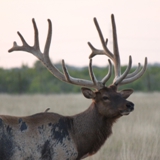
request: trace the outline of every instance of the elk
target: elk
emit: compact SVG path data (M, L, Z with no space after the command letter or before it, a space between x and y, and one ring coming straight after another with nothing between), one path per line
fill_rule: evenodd
M133 93L133 89L126 89L118 92L118 86L121 85L133 82L143 75L147 66L147 58L145 58L144 66L143 67L139 64L137 68L134 72L130 73L132 65L132 59L130 55L128 66L122 74L121 69L120 58L118 48L117 36L114 16L112 13L111 18L113 34L113 54L107 47L107 40L105 41L96 18L93 19L98 32L103 49L101 50L94 48L91 43L88 43L92 51L89 63L89 73L91 80L89 80L74 78L70 76L64 61L62 60L63 73L58 70L51 62L49 55L49 49L51 41L52 29L52 24L50 20L48 20L49 26L47 38L43 54L40 50L39 43L38 30L34 19L32 20L35 34L34 42L34 46L29 46L23 37L18 31L18 35L22 41L22 46L18 46L15 41L13 46L8 52L17 51L25 51L31 53L36 56L53 75L62 81L72 84L81 86L82 94L87 98L92 99L92 102L88 109L81 113L71 116L64 116L56 113L48 112L47 111L24 117L18 117L3 115L0 116L0 159L3 160L27 159L32 160L79 160L95 154L105 142L112 132L112 126L115 121L123 115L127 115L134 110L134 104L126 99ZM107 61L109 62L108 72L104 78L99 81L95 76L92 67L92 57L98 55L105 55L112 59ZM111 85L107 87L106 83L112 75L112 65L111 60L114 65L114 72L115 74L114 79Z

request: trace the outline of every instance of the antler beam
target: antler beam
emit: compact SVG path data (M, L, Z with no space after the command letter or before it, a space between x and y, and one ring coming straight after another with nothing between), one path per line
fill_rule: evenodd
M91 58L97 55L105 55L109 57L113 62L114 63L114 67L115 77L112 84L119 85L130 83L136 80L141 77L144 73L147 67L147 58L145 58L145 60L143 68L142 69L140 63L138 64L138 68L132 73L129 74L132 64L132 58L133 57L129 56L129 63L127 68L123 74L121 74L121 63L119 53L118 45L117 34L115 21L113 13L111 16L112 27L113 35L113 54L107 47L108 38L106 41L105 41L102 33L97 20L94 17L94 22L100 38L100 40L102 44L103 50L96 49L89 41L88 44L92 51L91 55L88 57Z
M90 63L89 67L90 75L92 81L82 79L74 78L70 76L66 66L64 60L62 60L62 64L63 72L65 73L62 73L52 64L50 59L49 56L49 50L51 42L52 32L52 24L50 20L48 20L48 34L43 54L40 50L39 44L39 40L38 29L36 23L34 19L32 19L33 26L34 30L34 44L33 46L29 46L23 37L20 33L21 32L17 32L22 42L22 46L18 46L16 42L13 43L13 47L9 50L9 52L16 51L23 51L28 52L32 54L37 57L50 72L56 77L62 81L73 84L81 86L85 86L87 87L99 89L105 86L106 81L110 78L111 74L112 66L111 62L109 60L109 69L108 74L101 80L103 81L98 81L95 77L93 72L91 68L92 68L92 61L90 58Z

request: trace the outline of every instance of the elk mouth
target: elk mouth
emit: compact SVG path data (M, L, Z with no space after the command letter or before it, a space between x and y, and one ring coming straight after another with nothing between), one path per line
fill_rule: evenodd
M128 115L129 115L131 111L122 111L120 112L121 116Z
M131 112L135 109L126 109L128 110L120 111L121 116L129 115L130 113Z

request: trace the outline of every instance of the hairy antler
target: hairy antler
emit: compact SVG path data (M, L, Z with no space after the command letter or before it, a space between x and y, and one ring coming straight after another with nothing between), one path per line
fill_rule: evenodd
M106 41L105 41L102 33L98 23L96 19L97 18L94 18L94 22L100 38L102 44L103 50L101 50L94 48L92 44L89 41L88 44L92 51L91 55L88 57L91 58L97 55L106 55L113 61L114 65L115 79L114 77L113 84L118 85L126 84L134 81L141 77L144 73L147 67L147 58L145 58L144 67L141 68L141 64L139 63L137 68L134 72L129 74L132 64L132 58L133 57L129 56L129 62L127 67L124 73L122 75L121 72L121 65L119 53L118 44L116 29L115 18L114 20L114 16L112 13L111 18L112 25L113 37L113 54L107 47L108 38Z
M18 34L22 42L22 46L18 46L16 42L13 43L13 47L9 50L9 52L16 51L25 51L30 53L37 57L43 64L54 76L63 81L69 83L81 86L85 86L87 87L99 89L104 87L106 82L110 78L112 70L112 65L110 60L107 61L109 61L109 65L108 74L100 81L98 81L94 75L92 68L92 59L90 59L89 69L90 77L92 81L82 79L74 78L70 76L64 61L63 59L62 62L63 73L62 73L52 64L50 59L49 56L49 50L51 41L52 31L52 24L50 20L48 20L49 27L48 32L48 34L44 50L43 54L40 50L39 43L39 39L37 26L34 19L32 19L34 30L34 44L33 46L29 46L19 31Z

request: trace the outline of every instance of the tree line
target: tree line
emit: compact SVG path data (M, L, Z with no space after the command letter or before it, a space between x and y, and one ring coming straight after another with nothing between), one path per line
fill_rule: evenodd
M79 86L72 85L61 81L56 78L38 61L36 61L33 67L28 67L27 65L23 65L19 68L15 68L9 69L0 68L0 93L19 94L29 94L40 93L44 94L63 93L77 93L81 91ZM119 87L121 88L120 89L128 88L132 88L136 91L150 92L153 91L160 91L160 65L148 65L147 71L145 73L141 78L129 84L124 85ZM78 68L72 66L68 66L68 68L70 75L77 78L90 79L88 71L88 67ZM107 67L98 67L94 66L94 72L96 76L99 80L103 78L107 73L108 71ZM106 84L106 85L110 85L112 83L114 74ZM56 66L60 71L61 69L60 64L56 64ZM122 66L122 71L124 71L126 67L127 66ZM135 69L134 67L133 70Z

